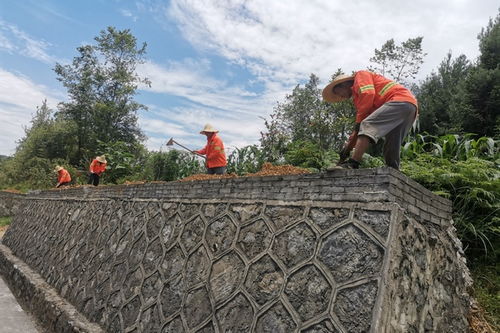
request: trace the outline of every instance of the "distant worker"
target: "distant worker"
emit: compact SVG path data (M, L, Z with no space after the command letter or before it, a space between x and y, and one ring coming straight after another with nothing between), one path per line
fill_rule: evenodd
M226 171L227 162L225 153L224 149L224 145L221 139L218 135L218 130L214 129L210 124L206 124L202 131L199 132L207 137L207 142L206 146L202 149L201 149L194 152L202 155L206 155L206 160L207 174L224 174Z
M62 167L58 165L57 164L54 171L58 173L58 179L57 183L55 187L57 188L69 185L71 181L71 177L68 171Z
M105 170L106 170L107 162L105 158L105 155L100 155L102 156L97 156L92 162L90 165L90 175L89 179L88 184L93 184L94 186L98 186L100 178L100 177Z
M363 155L371 144L375 144L380 138L385 137L383 152L386 165L398 169L400 165L400 148L404 138L409 131L417 115L417 100L409 90L401 85L380 75L367 71L361 70L350 76L346 75L339 75L323 89L322 96L325 101L333 103L339 102L352 97L354 105L357 111L354 130L340 153L339 163L335 166L331 166L327 170L342 168L355 169L359 168ZM354 147L354 153L350 159L350 154Z

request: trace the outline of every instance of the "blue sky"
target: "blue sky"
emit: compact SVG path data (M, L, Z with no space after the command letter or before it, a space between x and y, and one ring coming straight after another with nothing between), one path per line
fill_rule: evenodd
M65 1L47 0L0 0L0 154L11 155L36 109L45 98L53 109L67 98L65 90L57 80L53 69L56 62L66 65L77 55L76 48L81 45L94 43L93 38L108 26L130 30L139 41L147 43L147 62L138 68L138 73L152 80L151 88L141 86L136 99L150 108L139 113L139 124L148 137L146 144L151 150L166 149L164 143L171 137L192 148L202 147L206 139L198 133L207 121L218 128L228 150L245 145L257 143L264 126L262 118L268 116L277 102L282 101L295 85L304 83L312 72L325 84L338 67L346 71L366 68L374 50L391 38L399 42L418 36L424 36L423 50L428 53L418 77L421 81L436 68L450 49L455 56L464 54L473 61L478 55L477 35L498 12L498 2L491 0L420 0L406 3L398 0L369 1L307 0L175 0L167 1L147 0L129 1L107 0Z

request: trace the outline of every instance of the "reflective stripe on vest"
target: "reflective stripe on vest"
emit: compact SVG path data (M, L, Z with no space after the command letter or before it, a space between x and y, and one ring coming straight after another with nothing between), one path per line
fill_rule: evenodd
M395 85L398 83L395 82L389 82L391 83L387 83L382 89L379 93L380 96L383 96L386 92L387 94L387 91Z
M359 91L361 93L367 90L375 89L373 84L368 84L370 85L360 86Z

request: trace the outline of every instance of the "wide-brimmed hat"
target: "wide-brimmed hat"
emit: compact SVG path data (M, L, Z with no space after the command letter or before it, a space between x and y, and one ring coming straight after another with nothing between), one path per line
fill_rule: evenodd
M323 100L327 101L332 103L339 102L346 99L347 98L334 94L333 90L335 86L342 83L347 81L354 80L354 76L352 75L347 75L341 74L334 78L334 80L330 83L323 89L322 94Z
M63 167L62 167L58 165L57 165L54 170L56 172L61 171L59 170L63 170Z
M201 132L200 130L200 134L204 134L204 132L211 132L215 133L219 132L219 131L215 129L212 125L207 123L202 130Z
M96 159L98 162L106 164L104 163L108 163L107 162L105 158L105 155L100 155L102 156L97 156Z

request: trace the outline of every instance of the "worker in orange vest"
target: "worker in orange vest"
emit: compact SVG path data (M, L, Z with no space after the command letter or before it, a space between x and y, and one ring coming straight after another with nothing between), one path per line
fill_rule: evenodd
M107 162L105 158L105 155L100 155L102 156L98 156L91 162L90 167L90 175L89 179L88 184L93 184L94 186L98 186L100 178L100 177L105 170L106 170Z
M71 177L68 171L62 167L58 165L57 164L54 171L58 173L58 179L57 183L55 187L58 188L60 187L69 185L71 181Z
M218 135L218 131L209 124L206 124L202 131L199 132L207 137L207 142L206 146L202 149L196 151L194 152L202 155L206 155L206 160L207 174L224 174L226 171L227 162L225 153L224 149L224 145L221 139Z
M384 137L385 141L383 153L386 165L398 169L400 164L400 148L404 138L409 131L417 115L417 100L409 90L401 85L380 75L367 71L361 70L352 75L340 75L324 88L322 94L325 101L333 103L342 101L352 97L354 105L357 111L355 128L340 153L340 159L337 165L329 167L327 170L342 168L347 168L358 169L363 156L371 144L375 144L380 138ZM352 149L354 154L349 159Z

